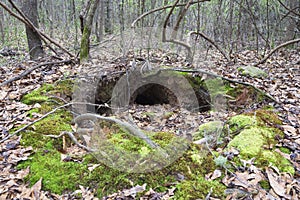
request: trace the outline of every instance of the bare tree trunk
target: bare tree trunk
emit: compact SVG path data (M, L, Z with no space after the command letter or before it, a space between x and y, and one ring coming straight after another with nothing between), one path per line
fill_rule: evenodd
M285 41L287 41L295 39L297 26L297 16L296 16L292 13L290 13L290 16L288 18L287 23L288 21L286 28L286 34ZM289 9L297 12L297 6L299 6L299 0L288 0L287 2Z
M29 52L31 59L36 59L44 55L44 52L42 46L42 42L38 34L30 27L26 25L26 32L29 50ZM38 17L37 4L37 0L24 0L23 3L22 9L24 13L32 23L35 27L38 27Z
M109 0L105 0L106 15L105 22L105 32L109 34L112 34L113 33L112 26L112 21L111 17L112 19L111 12L111 1Z
M75 0L72 0L72 6L71 4L72 8L72 21L74 25L75 31L75 38L74 47L76 47L78 43L78 25L76 21L77 12L76 11L76 7Z
M81 42L80 57L80 62L82 62L86 61L89 57L89 45L90 37L92 26L94 15L100 1L101 0L91 0L91 6L89 12L88 12L86 21L84 25L84 28Z
M3 27L4 26L2 22L4 21L4 16L2 8L0 8L0 26L1 40L3 44L5 41L5 35Z
M98 15L96 25L96 30L95 30L97 38L97 42L99 42L103 40L104 32L104 21L105 17L104 6L104 2L102 1L100 1L98 7Z

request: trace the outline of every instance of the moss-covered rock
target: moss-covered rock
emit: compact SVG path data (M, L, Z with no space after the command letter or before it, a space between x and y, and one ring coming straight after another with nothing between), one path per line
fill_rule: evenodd
M274 137L274 133L272 131L265 128L257 127L251 127L251 128L243 130L236 136L233 139L228 145L229 149L231 147L235 147L239 150L241 155L243 156L247 156L247 159L249 159L257 156L263 147L263 145L267 145L267 141L273 138Z
M238 71L240 71L242 75L247 76L249 76L255 78L262 78L267 76L267 73L264 71L256 67L252 66L243 66L238 68Z
M217 132L222 130L223 128L223 122L221 121L214 121L206 123L200 125L199 128L199 135L200 137L204 137L205 134L208 134Z
M206 142L212 147L218 144L221 144L224 138L223 137L223 127L224 123L221 121L212 121L200 125L199 127L199 131L194 133L192 136L193 136L193 141L197 141L205 138Z
M278 118L272 111L267 111L259 110L254 113L252 113L245 115L240 115L232 117L228 122L230 126L232 133L238 133L227 145L228 149L229 148L233 147L240 151L240 158L246 160L253 158L255 158L255 163L260 167L265 167L271 165L275 166L284 172L288 172L292 174L295 172L292 165L286 158L282 157L279 153L275 151L275 146L278 142L276 138L283 136L283 133L278 129L270 125L279 123Z

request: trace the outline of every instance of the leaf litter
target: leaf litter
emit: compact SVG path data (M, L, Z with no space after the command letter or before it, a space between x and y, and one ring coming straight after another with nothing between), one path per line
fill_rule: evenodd
M255 78L243 76L236 68L253 64L258 61L253 51L245 51L234 55L235 63L230 65L216 52L211 52L204 61L193 67L204 69L232 79L250 83L268 93L276 99L278 103L265 101L265 105L249 105L243 96L237 103L243 107L241 111L229 110L221 120L225 121L229 117L235 114L267 105L275 108L284 124L279 127L285 132L285 138L278 144L289 149L291 153L284 156L294 164L296 171L295 176L285 173L281 173L275 168L271 166L264 169L257 169L251 160L244 163L245 167L232 173L216 170L205 177L212 180L224 175L221 182L227 186L228 199L252 197L254 199L299 199L300 188L299 184L300 172L300 106L300 50L284 50L275 54L264 64L257 66L268 73L267 78ZM33 150L29 147L25 148L19 145L20 137L15 136L0 144L1 153L0 162L1 173L0 178L0 199L26 198L45 199L67 199L79 193L87 199L95 198L95 194L88 188L82 187L70 194L58 196L42 190L42 178L30 188L23 180L28 173L30 169L17 170L16 166L18 162L28 159ZM45 83L53 83L66 75L75 76L77 67L67 65L58 67L54 66L49 69L45 68L37 70L24 78L1 88L0 97L0 123L1 139L5 138L11 129L26 124L32 120L26 116L26 112L34 107L19 102L22 96ZM143 129L151 131L170 131L175 133L179 130L186 130L195 131L201 123L210 121L215 117L210 113L198 113L194 115L183 110L165 105L145 106L133 105L129 112L132 116L133 122ZM0 67L0 79L4 80L12 77L36 63L25 61L21 63L10 62L6 65ZM145 192L145 185L129 188L107 197L107 199L133 199L138 192ZM150 188L144 195L143 199L167 199L173 197L174 189L159 194ZM268 192L260 186L262 181L266 181L269 188ZM175 58L175 65L182 66L182 59L177 62ZM89 170L93 170L98 165L90 166ZM118 61L113 64L118 66ZM48 61L54 58L47 58ZM245 95L249 91L245 90ZM71 148L70 152L75 150Z

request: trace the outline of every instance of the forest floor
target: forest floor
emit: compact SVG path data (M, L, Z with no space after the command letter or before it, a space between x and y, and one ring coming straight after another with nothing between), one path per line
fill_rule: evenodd
M300 83L300 49L297 50L282 50L273 55L266 63L257 67L268 73L266 77L257 78L243 75L237 69L241 66L252 65L258 61L254 51L246 51L233 55L234 62L229 63L214 51L210 51L204 60L192 68L205 70L233 80L249 83L272 96L277 102L268 100L259 103L253 102L251 94L246 89L235 99L235 103L230 106L219 116L219 120L224 121L235 115L256 110L265 107L273 107L283 124L279 126L285 135L278 144L289 149L289 154L283 154L293 165L295 169L295 174L276 174L267 168L261 176L267 177L272 191L256 194L256 198L271 198L268 194L283 199L299 199L300 187ZM22 97L33 90L40 87L45 83L53 84L58 80L70 77L75 78L80 73L78 65L68 63L48 66L42 66L33 71L28 75L7 85L1 86L0 97L0 141L0 168L1 172L0 179L0 199L11 199L19 197L28 198L71 199L79 193L87 199L94 197L94 193L87 188L81 187L76 190L63 195L52 194L42 190L42 179L31 187L24 180L30 169L26 168L21 170L16 167L18 163L28 159L32 153L33 148L20 146L20 135L1 141L19 127L30 123L34 120L29 117L27 111L40 105L28 105L21 102ZM194 131L203 123L211 121L214 117L211 112L191 115L182 110L166 105L147 106L143 105L132 105L131 112L135 123L141 128L154 131L173 131L186 128L187 121L193 122ZM51 56L37 61L19 60L12 57L2 57L0 67L0 83L18 75L32 67L42 63L57 60ZM236 171L235 176L251 185L257 177L250 178L248 173ZM230 183L241 188L247 188L247 184L241 184L226 178L222 180L225 185ZM150 121L148 116L143 115L147 111L155 113L162 118ZM174 60L172 64L175 68L185 65L183 60ZM120 63L116 62L106 67L117 69ZM145 194L144 199L149 199L154 196L154 192ZM174 113L166 120L165 114L169 112ZM113 194L109 199L117 199L118 194ZM123 194L129 191L124 189ZM170 191L169 197L173 197ZM167 200L167 194L163 197ZM252 166L251 161L247 161Z

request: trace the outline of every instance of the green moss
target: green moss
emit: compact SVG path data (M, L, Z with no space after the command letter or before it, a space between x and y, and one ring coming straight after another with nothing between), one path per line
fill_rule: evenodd
M34 185L40 178L43 178L42 183L43 190L47 190L57 194L61 194L65 191L72 191L76 190L81 182L82 178L84 178L88 172L86 166L78 163L72 162L65 162L61 161L60 153L55 150L50 148L47 152L41 150L36 152L30 159L18 165L18 169L25 168L30 166L30 171L29 175L25 179L25 181L30 183L30 186ZM51 147L51 143L47 146Z
M198 147L193 146L191 151L186 152L183 156L176 160L174 163L167 167L158 171L151 172L142 174L130 174L118 171L114 169L105 166L101 166L91 173L87 181L90 183L97 183L97 189L99 197L103 197L104 196L125 188L130 188L132 184L134 185L147 183L147 187L155 189L158 192L162 192L168 189L167 185L170 183L173 183L177 181L177 175L180 174L184 177L186 182L192 181L193 182L197 182L198 179L206 173L210 172L215 169L213 160L211 156L202 157L200 156L197 160L193 159L196 153L199 153ZM179 187L177 192L182 194L185 190L190 189L183 186ZM206 195L204 191L196 192L195 196L199 194Z
M267 110L271 111L275 109L274 108L272 105L267 105L263 106L262 110L263 108L263 110Z
M255 162L260 166L262 167L271 165L276 166L279 170L283 172L287 172L293 175L295 172L294 168L291 164L287 159L283 157L277 152L272 151L268 150L264 150L259 153Z
M72 117L70 113L65 111L58 111L57 113L49 115L49 116L38 122L34 124L34 130L36 133L50 135L58 135L63 131L72 131L71 127L70 123L71 124Z
M269 125L269 126L276 125L281 125L282 123L278 116L273 112L275 111L270 110L266 110L260 109L255 111L255 115L260 119L262 125L264 126Z
M26 146L32 146L34 150L35 149L43 149L46 145L48 143L53 141L54 140L49 137L46 137L42 134L31 131L27 131L27 132L22 133L21 145Z
M36 152L28 161L22 163L17 167L22 168L30 166L31 171L26 180L32 185L43 176L43 189L48 190L60 194L65 191L78 189L79 184L96 190L99 198L127 188L131 188L134 185L147 183L148 189L152 188L159 192L163 192L169 189L168 184L177 182L177 175L179 174L183 176L186 183L190 184L189 182L198 184L199 177L204 177L204 175L216 169L213 158L208 152L200 146L191 144L190 148L183 155L168 166L160 170L141 174L133 174L120 171L117 169L111 168L102 164L91 172L86 169L93 163L100 163L90 154L86 155L82 163L64 162L60 161L60 154L56 149L57 139L46 137L38 132L25 132L20 144L27 146L33 146ZM108 140L114 144L117 148L129 151L135 151L142 155L147 155L153 150L148 148L144 141L137 138L133 137L119 129L120 133L108 134ZM174 140L175 136L172 134L164 132L147 133L155 142L159 143L162 147L165 146ZM178 188L178 193L183 194L187 189L184 184ZM210 187L209 183L201 183L198 187ZM194 196L203 195L207 194L196 191Z
M66 80L62 80L55 82L54 87L54 89L49 92L49 94L61 97L65 99L70 98L72 97L73 91L74 81L70 79L64 79Z
M205 80L205 83L208 90L210 94L212 100L213 99L218 95L221 94L221 95L225 95L227 92L228 87L226 87L222 79L218 78L211 78L213 79L209 79Z
M280 151L286 154L290 154L291 152L291 150L287 148L283 147L278 148L280 149Z
M52 95L64 98L67 97L71 98L70 97L72 96L73 88L73 81L69 79L64 80L60 81L59 81L54 84L45 84L41 87L35 90L34 90L27 94L22 97L22 102L26 104L31 104L47 102L49 99L49 95Z
M273 137L273 133L269 130L264 128L252 127L251 128L243 130L241 133L236 136L235 136L233 140L229 142L228 147L233 147L237 148L240 152L240 154L249 158L255 157L260 151L263 146L263 145L267 145L267 143L268 139Z
M226 187L217 181L209 181L202 177L197 177L195 180L191 181L184 181L176 185L177 191L178 190L175 194L175 199L185 200L186 199L205 199L206 195L212 190L211 197L221 198L225 198L225 194L224 192L226 188Z
M62 150L62 140L61 138L57 139L54 139L43 135L58 135L63 131L72 131L71 125L70 125L72 117L70 113L66 111L59 111L56 113L52 114L40 121L35 123L32 127L32 131L21 132L22 136L21 143L22 144L26 146L31 146L34 148L38 149L43 148L43 147L47 142L52 141L57 150ZM69 141L69 137L68 140L66 141Z
M193 134L193 140L195 141L205 137L205 136L209 136L211 135L216 136L216 133L221 132L223 128L223 122L219 121L214 121L206 123L200 125L199 127L199 131Z
M39 112L41 114L45 114L53 110L53 103L48 102L44 102L39 109L38 113Z
M184 155L179 158L173 163L165 168L160 170L142 174L129 174L122 172L120 172L114 169L106 167L98 167L95 172L91 173L89 180L89 182L97 183L99 197L113 193L117 190L121 190L125 188L130 188L132 183L134 185L147 183L147 186L161 192L165 191L169 188L165 186L172 182L176 182L176 175L180 174L184 176L186 180L194 180L198 176L203 176L207 173L213 171L215 168L214 162L212 156L208 155L208 152L196 145L192 145L189 150L184 153ZM142 154L148 155L151 150L144 145L140 146L141 142L136 141L129 137L125 138L126 142L122 143L120 142L124 140L124 135L120 134L114 135L109 139L119 146L128 150L135 150ZM173 134L162 132L149 134L153 140L163 146L165 146L171 142L174 138ZM97 175L102 174L102 177Z
M229 125L232 132L233 132L244 129L244 128L257 125L257 121L255 117L253 116L242 115L238 115L233 117L228 121L228 123Z
M271 126L271 124L279 123L277 120L277 116L273 116L274 112L268 111L259 110L251 115L257 116L255 117L250 115L241 115L233 117L229 120L229 124L235 124L239 128L247 126L249 128L243 130L228 143L228 148L234 147L240 151L240 158L244 159L248 159L255 158L255 162L258 166L263 168L267 166L272 165L276 166L281 171L285 172L294 173L294 169L292 165L288 160L283 157L273 149L265 149L269 147L274 147L277 143L276 137L283 134L280 130ZM272 119L276 122L273 123Z
M269 189L270 191L271 187L269 183L269 181L265 180L263 180L259 182L260 186L264 189L268 191Z
M110 142L116 147L121 150L123 150L133 152L139 151L141 147L147 146L147 144L142 140L126 132L118 132L120 133L112 134L108 139L109 143Z
M39 108L34 108L30 110L27 112L27 113L30 118L32 118L34 113L39 113Z
M35 90L34 90L28 94L27 94L24 96L23 96L21 101L26 104L30 104L41 103L46 101L50 98L45 94L48 94L46 93L54 88L54 86L49 84L44 84L42 87Z

